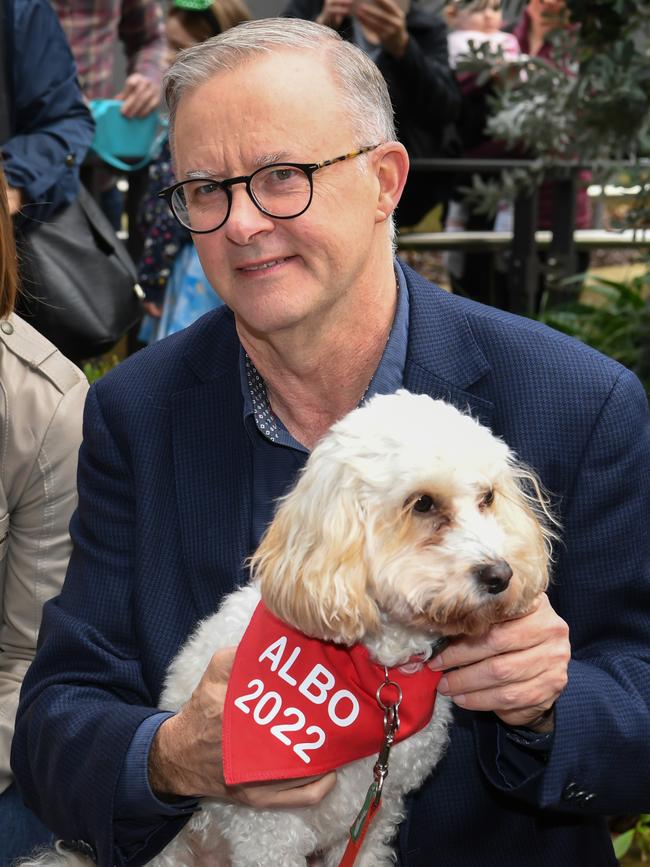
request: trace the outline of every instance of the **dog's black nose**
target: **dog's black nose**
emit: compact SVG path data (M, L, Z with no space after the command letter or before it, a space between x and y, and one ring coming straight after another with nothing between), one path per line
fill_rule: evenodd
M475 571L476 578L480 585L490 594L495 595L502 593L507 589L512 575L512 569L505 560L501 559L494 562L478 567Z

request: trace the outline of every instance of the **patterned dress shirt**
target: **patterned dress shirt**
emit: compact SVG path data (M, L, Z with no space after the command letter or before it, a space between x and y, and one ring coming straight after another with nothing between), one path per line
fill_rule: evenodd
M80 84L85 96L89 99L114 97L113 69L117 42L123 43L127 63L127 74L139 73L151 80L159 87L165 65L166 46L162 12L158 0L51 0L67 37L77 65Z

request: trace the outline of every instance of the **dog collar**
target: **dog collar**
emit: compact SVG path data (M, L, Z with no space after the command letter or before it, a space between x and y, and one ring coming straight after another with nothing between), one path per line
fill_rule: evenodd
M256 781L300 778L322 774L358 759L377 753L384 738L384 716L378 702L378 687L386 681L385 668L372 661L366 648L359 644L349 647L308 637L277 618L260 601L238 647L226 694L223 723L223 756L224 778L228 785ZM400 724L394 742L403 740L423 728L431 720L440 672L433 672L426 665L408 675L396 667L388 669L388 677L401 688Z

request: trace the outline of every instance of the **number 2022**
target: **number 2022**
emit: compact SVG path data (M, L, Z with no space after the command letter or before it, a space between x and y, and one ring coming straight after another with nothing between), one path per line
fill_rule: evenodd
M304 728L307 719L302 711L294 707L288 707L283 710L283 717L288 718L295 718L294 722L278 724L271 726L270 733L286 745L290 746L303 762L310 764L311 758L307 753L321 747L325 741L325 732L319 726L311 725L305 729L305 735L316 735L315 740L294 744L284 732L297 732ZM260 726L268 725L276 718L282 706L282 698L276 691L269 691L264 694L265 684L259 679L253 679L247 684L247 688L252 688L252 692L235 699L234 704L247 715L252 711L248 704L258 700L253 710L253 719Z

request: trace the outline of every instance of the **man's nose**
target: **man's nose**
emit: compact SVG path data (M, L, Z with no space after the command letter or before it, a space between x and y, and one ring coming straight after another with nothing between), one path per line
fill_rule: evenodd
M230 212L225 228L227 237L234 243L242 245L249 243L253 237L259 233L272 231L275 225L273 219L262 212L253 201L247 191L244 184L231 187L232 198Z

